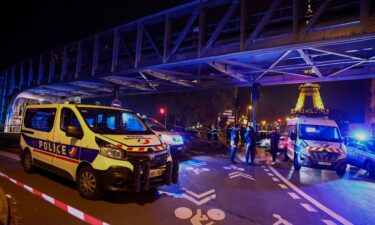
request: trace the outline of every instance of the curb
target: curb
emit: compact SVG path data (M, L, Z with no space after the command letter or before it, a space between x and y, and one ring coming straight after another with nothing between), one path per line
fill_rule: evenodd
M18 186L23 188L31 193L36 196L61 209L67 213L89 224L94 225L109 225L109 224L96 218L77 209L48 195L37 190L23 183L16 180L1 172L0 173L0 177L2 177L15 184ZM2 222L1 219L0 222ZM8 223L3 223L6 224Z

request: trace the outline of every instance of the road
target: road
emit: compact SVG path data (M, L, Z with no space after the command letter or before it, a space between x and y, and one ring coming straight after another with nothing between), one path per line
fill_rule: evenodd
M154 224L159 225L171 224L175 225L226 224L230 225L251 224L330 224L372 224L375 219L372 199L375 192L375 180L368 179L361 171L351 167L343 178L339 178L334 172L303 168L299 172L295 172L289 164L280 162L272 166L259 161L255 166L246 166L242 163L231 165L228 160L228 152L222 149L197 145L188 152L180 167L180 184L168 187L164 186L155 191L137 194L131 193L108 193L103 200L91 201L80 198L74 183L44 171L39 170L32 174L25 174L16 154L0 151L0 172L12 178L13 182L8 178L0 177L0 185L5 191L16 199L19 224L29 225L34 224L86 224L71 213L80 216L82 212L109 224L146 225ZM69 206L70 214L47 201L51 198L37 196L19 185L14 184L15 180L23 183L36 190Z

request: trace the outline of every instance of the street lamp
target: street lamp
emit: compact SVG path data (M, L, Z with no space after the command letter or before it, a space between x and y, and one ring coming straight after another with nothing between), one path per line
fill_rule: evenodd
M250 112L252 110L252 106L250 105L246 108L247 110L247 114L246 112L247 120L250 120L249 110Z

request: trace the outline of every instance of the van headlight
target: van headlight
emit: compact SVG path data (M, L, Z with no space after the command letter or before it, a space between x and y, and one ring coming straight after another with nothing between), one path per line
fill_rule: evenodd
M161 137L164 142L168 143L179 144L183 144L183 140L181 136L173 136L162 134Z
M127 156L127 152L122 149L121 149L114 145L104 141L100 139L96 139L96 141L98 145L100 150L100 154L106 157L116 159L122 160L126 160Z

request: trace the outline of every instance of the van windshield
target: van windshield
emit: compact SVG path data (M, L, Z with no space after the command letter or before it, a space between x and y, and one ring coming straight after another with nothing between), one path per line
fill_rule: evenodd
M161 124L157 121L153 119L145 119L144 121L148 127L149 126L152 130L157 131L167 131L167 128L163 125Z
M134 114L130 112L119 110L110 109L90 108L78 107L81 114L89 128L96 133L107 134L149 134L152 132L147 129L146 125L142 122L140 118Z
M320 141L337 142L342 142L342 140L341 136L337 127L328 126L314 125L310 125L304 124L299 126L299 138L307 140L316 140Z

